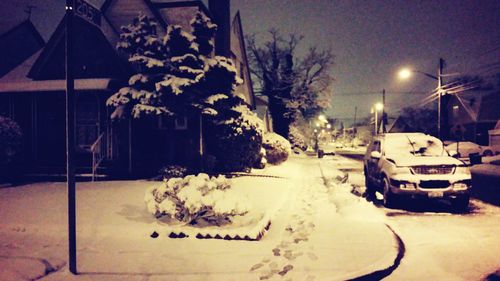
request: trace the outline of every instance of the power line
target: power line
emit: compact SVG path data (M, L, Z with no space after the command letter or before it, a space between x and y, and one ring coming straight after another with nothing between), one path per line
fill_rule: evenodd
M349 95L353 96L370 95L381 95L381 91L375 91L373 92L348 92L338 93L334 93L334 96L345 96ZM394 92L390 91L392 92L387 92L385 93L392 94L424 94L429 92L418 91L414 91Z

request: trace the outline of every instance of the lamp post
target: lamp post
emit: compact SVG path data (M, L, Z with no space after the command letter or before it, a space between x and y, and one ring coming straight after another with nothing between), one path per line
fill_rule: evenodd
M383 109L384 107L382 103L376 103L374 106L375 122L375 131L374 135L378 135L378 111L384 110Z
M438 125L437 123L438 131L438 137L443 140L442 127L443 123L442 112L444 106L442 101L443 97L443 77L444 59L440 58L439 61L438 72L437 76L424 72L417 70L411 70L406 68L399 71L398 75L400 79L405 80L410 77L412 73L419 73L424 75L432 79L437 80L438 84L437 88L438 94Z

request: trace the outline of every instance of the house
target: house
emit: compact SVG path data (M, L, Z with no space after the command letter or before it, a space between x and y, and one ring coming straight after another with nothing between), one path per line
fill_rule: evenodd
M268 98L269 97L260 95L261 96L255 96L255 112L260 119L263 120L264 126L264 131L269 132L273 132L272 121L272 117L269 110L269 105Z
M2 77L44 47L45 42L30 20L28 19L19 24L0 36L0 55L0 77Z
M160 26L159 33L164 33L168 25L177 24L189 29L191 20L197 11L203 12L219 25L215 41L215 54L229 56L236 61L244 82L237 90L251 108L255 108L255 101L245 49L239 12L231 22L229 0L209 1L208 9L201 1L155 2L148 0L105 0L100 9L102 16L99 27L76 16L74 22L76 54L74 67L76 99L76 156L77 172L84 173L95 172L98 166L100 172L119 176L130 175L153 175L162 164L172 162L190 165L196 159L200 144L199 135L200 119L188 117L174 119L154 116L142 119L110 120L111 109L104 102L121 87L126 85L132 71L126 59L120 56L115 49L121 26L130 24L135 17L141 13L156 19ZM24 161L27 174L63 174L65 170L65 25L63 19L43 49L38 51L27 58L0 78L0 109L3 114L9 116L19 123L24 133Z
M446 109L450 131L450 136L457 137L483 145L488 145L488 131L494 129L496 124L500 119L500 92L496 91L472 90L453 95L451 96Z

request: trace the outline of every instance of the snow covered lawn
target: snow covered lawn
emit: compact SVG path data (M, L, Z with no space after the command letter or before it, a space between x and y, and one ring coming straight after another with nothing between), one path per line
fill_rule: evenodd
M342 178L341 173L333 167L333 159L327 161L305 156L294 156L282 165L253 171L253 176L234 177L234 191L246 196L256 209L273 221L269 232L258 241L211 239L170 239L165 231L160 230L160 236L154 239L149 236L158 224L155 218L147 212L143 199L145 190L152 183L145 181L125 181L90 183L78 183L77 188L77 231L78 269L81 275L73 276L64 269L48 275L43 280L245 280L286 279L299 280L343 280L359 276L391 265L397 253L395 242L382 217L375 207L352 195L350 186L338 185L335 181ZM37 278L46 272L63 267L67 259L66 192L64 183L40 183L31 185L0 189L0 253L0 265L9 270L0 271L0 280L25 280ZM16 257L27 257L18 268L12 268L20 264ZM29 277L20 274L29 271L37 271ZM354 212L360 206L363 212ZM329 179L326 186L324 178Z

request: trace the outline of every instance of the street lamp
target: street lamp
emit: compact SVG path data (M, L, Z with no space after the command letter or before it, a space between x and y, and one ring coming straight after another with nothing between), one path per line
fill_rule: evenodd
M378 133L378 111L380 111L384 109L383 104L379 102L374 105L374 111L373 109L375 116L375 135L379 134Z
M424 72L417 70L410 69L406 68L401 69L398 73L399 79L405 80L411 77L411 73L419 73L424 75L432 79L437 80L438 84L437 88L438 98L438 135L441 140L443 137L441 130L442 120L442 110L443 104L442 106L443 86L443 78L442 80L443 74L444 60L440 57L439 62L438 72L437 76Z

